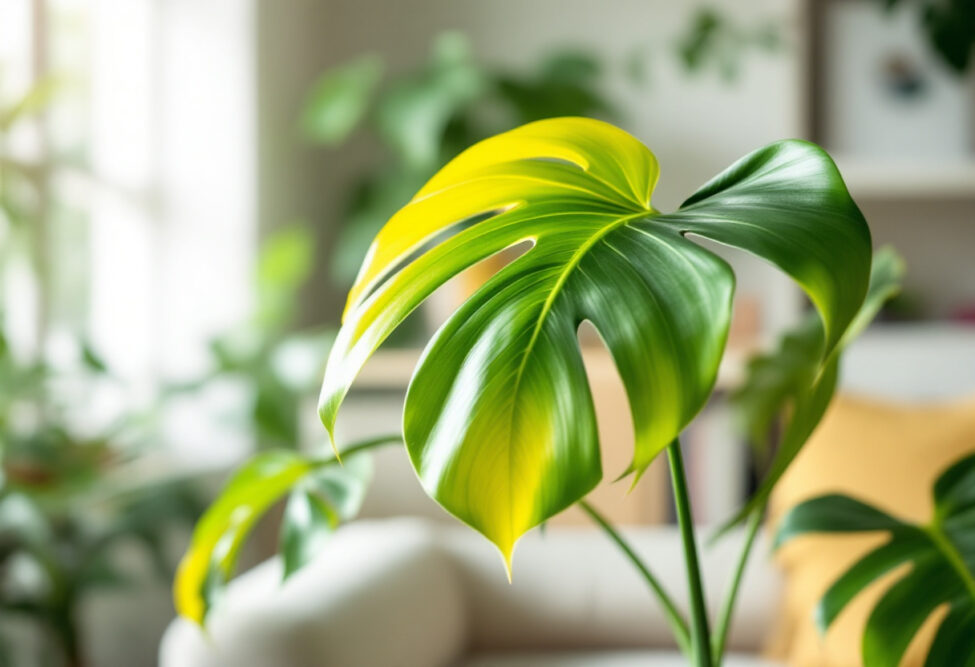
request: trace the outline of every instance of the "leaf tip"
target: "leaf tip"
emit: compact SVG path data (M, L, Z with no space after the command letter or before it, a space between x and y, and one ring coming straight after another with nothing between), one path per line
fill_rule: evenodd
M512 574L513 570L512 566L513 560L513 556L516 543L516 540L504 544L496 542L495 545L499 552L505 569L505 573L509 584L511 584L513 580Z
M509 584L511 584L513 580L512 573L512 561L513 551L509 549L507 550L501 550L502 561L505 569L505 573Z

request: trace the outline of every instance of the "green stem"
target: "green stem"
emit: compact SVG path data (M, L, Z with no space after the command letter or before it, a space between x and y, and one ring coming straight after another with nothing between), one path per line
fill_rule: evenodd
M766 503L762 503L760 507L756 508L749 517L745 541L736 566L731 583L713 633L713 662L717 665L721 664L730 627L730 623L745 568L762 520Z
M373 438L355 443L343 449L339 454L342 458L364 451L383 446L394 444L400 444L404 441L400 434L390 434ZM312 464L318 467L329 465L340 462L339 458L334 454L330 454L323 457L314 459Z
M667 449L674 495L677 518L681 534L688 580L691 609L692 630L691 634L693 659L696 667L712 667L711 650L707 611L701 579L700 569L694 531L693 518L691 510L679 439L675 439Z
M603 529L611 539L629 559L640 573L660 603L680 649L686 655L690 654L690 639L687 624L672 599L647 566L625 539L615 529L593 506L584 500L579 502L580 507Z

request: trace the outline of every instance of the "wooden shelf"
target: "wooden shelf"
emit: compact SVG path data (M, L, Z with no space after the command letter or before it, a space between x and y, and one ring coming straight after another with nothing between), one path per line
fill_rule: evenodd
M938 162L921 160L913 161L902 159L879 160L839 155L834 157L843 177L854 197L877 199L975 198L975 160Z
M377 351L364 367L353 385L354 389L363 390L383 390L387 391L404 390L408 385L421 353L420 349L390 349ZM744 365L747 358L746 351L739 349L728 349L720 367L716 388L727 389L737 386L743 376ZM612 379L617 373L609 353L603 348L584 348L583 357L590 377L593 382L600 382L608 378Z

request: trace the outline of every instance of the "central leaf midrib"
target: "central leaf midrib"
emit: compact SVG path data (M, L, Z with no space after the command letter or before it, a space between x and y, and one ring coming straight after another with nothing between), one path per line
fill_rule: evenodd
M935 523L927 527L926 531L934 547L949 564L962 583L971 599L975 602L975 579L968 570L963 558L955 546L944 532L939 524Z
M586 240L575 252L562 270L545 301L537 318L530 338L526 346L515 374L515 383L512 394L509 428L509 439L512 432L521 381L529 358L546 319L556 299L569 276L592 247L610 233L635 219L656 213L652 207L647 208L621 217L600 229ZM513 449L509 441L508 454L508 493L509 507L513 506L512 490L510 472L513 467ZM514 534L514 526L509 524L509 531ZM509 519L513 519L513 514L509 512Z

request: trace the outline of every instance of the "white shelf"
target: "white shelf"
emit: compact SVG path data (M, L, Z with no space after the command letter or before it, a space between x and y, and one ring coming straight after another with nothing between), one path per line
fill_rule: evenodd
M839 155L834 157L844 179L854 197L877 199L934 198L975 198L975 159L967 161L948 161L938 162L921 160L913 161L902 159L868 159Z
M871 327L854 342L844 354L841 386L844 391L905 402L954 400L971 396L975 389L975 325L949 322L920 322L908 324L878 324Z
M421 353L420 349L391 349L377 351L365 365L354 383L353 388L360 390L380 390L397 391L406 390ZM721 365L717 382L717 389L727 389L737 386L743 377L744 366L747 356L744 351L737 349L728 349ZM609 353L603 348L583 348L583 358L590 376L595 382L617 373Z

